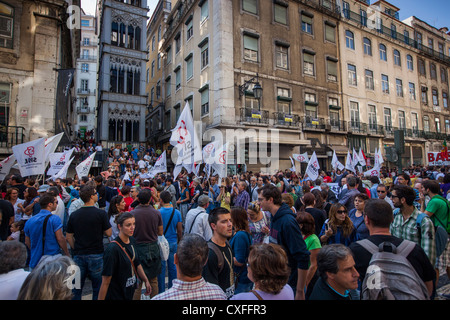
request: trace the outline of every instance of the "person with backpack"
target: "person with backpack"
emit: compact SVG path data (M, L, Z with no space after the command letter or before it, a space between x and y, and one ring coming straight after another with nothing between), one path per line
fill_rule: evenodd
M421 246L427 255L430 262L434 265L436 258L436 253L435 232L433 224L431 220L428 216L422 216L420 211L414 206L415 192L411 187L404 185L395 185L391 191L393 204L396 209L393 211L394 219L390 227L390 231L392 235L402 239L410 240ZM417 228L417 223L418 219L420 223L419 228Z
M159 209L163 222L163 233L169 243L170 249L168 261L161 260L161 271L158 277L158 293L164 292L166 286L165 282L166 274L166 268L168 271L168 288L172 287L173 280L176 279L177 275L176 267L174 263L174 255L177 250L177 244L182 237L183 232L182 227L182 221L181 214L177 208L171 203L173 195L167 190L160 193L160 205Z
M354 256L356 269L360 275L361 295L361 300L390 299L428 299L433 290L433 283L436 274L432 264L426 257L425 251L418 245L410 241L392 235L390 231L391 224L394 219L391 206L385 201L380 199L370 199L365 206L365 223L369 231L370 236L366 239L352 243L350 247ZM389 273L394 269L397 273Z
M449 278L450 278L450 242L449 238L450 230L450 202L440 195L440 187L438 182L433 180L427 180L422 183L424 195L428 195L430 199L424 212L426 214L430 217L436 229L437 238L443 244L439 246L440 252L442 249L442 255L438 255L438 259L436 265L437 279L439 279L439 269L445 269ZM447 233L447 241L445 241L445 234L444 229Z
M232 235L232 228L233 226L230 211L221 207L219 207L212 210L209 215L208 220L210 226L213 231L212 239L208 242L209 252L207 262L203 269L202 276L206 281L217 285L222 288L228 298L234 295L235 284L234 281L234 273L233 269L234 265L234 256L228 240Z

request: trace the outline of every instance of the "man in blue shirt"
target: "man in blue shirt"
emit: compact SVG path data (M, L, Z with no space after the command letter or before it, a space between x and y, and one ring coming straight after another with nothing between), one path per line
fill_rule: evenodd
M60 254L62 250L65 255L70 256L67 246L66 240L62 232L63 225L59 216L50 214L56 209L58 202L54 196L49 194L45 194L40 197L39 203L41 207L41 211L37 214L29 219L26 224L24 229L25 233L25 243L30 249L31 256L29 265L31 269L35 268L43 255L55 255ZM45 241L43 245L43 227L47 216L49 216L48 220L46 224Z
M220 206L220 202L217 202L217 198L220 193L220 189L217 183L216 184L217 179L215 176L211 176L213 177L210 177L210 183L208 196L212 201L208 207L207 210L208 213L213 209L216 207Z

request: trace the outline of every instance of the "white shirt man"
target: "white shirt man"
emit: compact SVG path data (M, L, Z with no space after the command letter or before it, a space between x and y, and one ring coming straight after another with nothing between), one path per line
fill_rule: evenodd
M195 233L203 237L207 241L211 240L212 234L212 230L208 222L208 214L205 209L209 206L209 202L210 198L206 195L201 195L198 200L198 207L193 209L189 210L186 215L186 219L184 233Z
M250 178L250 184L248 187L251 202L253 202L257 201L258 197L258 193L257 191L260 186L258 186L257 182L257 178L254 176Z
M145 169L147 166L147 164L145 160L141 159L138 161L139 170L140 169Z

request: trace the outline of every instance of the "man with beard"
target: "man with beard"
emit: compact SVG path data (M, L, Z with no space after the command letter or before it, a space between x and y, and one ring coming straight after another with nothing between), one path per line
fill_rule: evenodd
M429 258L432 265L435 264L436 257L435 232L433 223L429 217L427 216L422 219L421 226L421 233L419 234L416 227L418 217L421 212L414 206L415 192L411 187L404 185L395 185L391 193L392 194L391 198L395 208L394 213L394 220L390 228L391 234L396 237L412 241L421 246Z
M270 183L258 190L258 203L262 211L268 211L272 214L270 236L270 242L275 243L282 246L285 250L288 258L288 262L291 272L288 283L294 291L296 300L305 300L305 294L304 290L307 272L309 267L310 255L295 216L287 204L282 202L281 191Z

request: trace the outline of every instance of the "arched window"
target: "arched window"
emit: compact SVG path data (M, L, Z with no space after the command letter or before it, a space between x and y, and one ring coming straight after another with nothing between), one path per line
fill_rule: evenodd
M372 56L371 41L371 40L365 37L363 40L364 52L364 54Z
M398 50L394 49L393 52L394 60L394 64L398 66L401 66L401 62L400 53Z
M352 31L346 30L346 47L350 49L355 49L354 42L354 35Z
M380 60L388 61L387 60L386 46L384 44L380 44L379 46Z
M407 61L407 66L408 70L409 70L413 71L414 69L413 64L413 60L412 56L408 54L406 57Z

